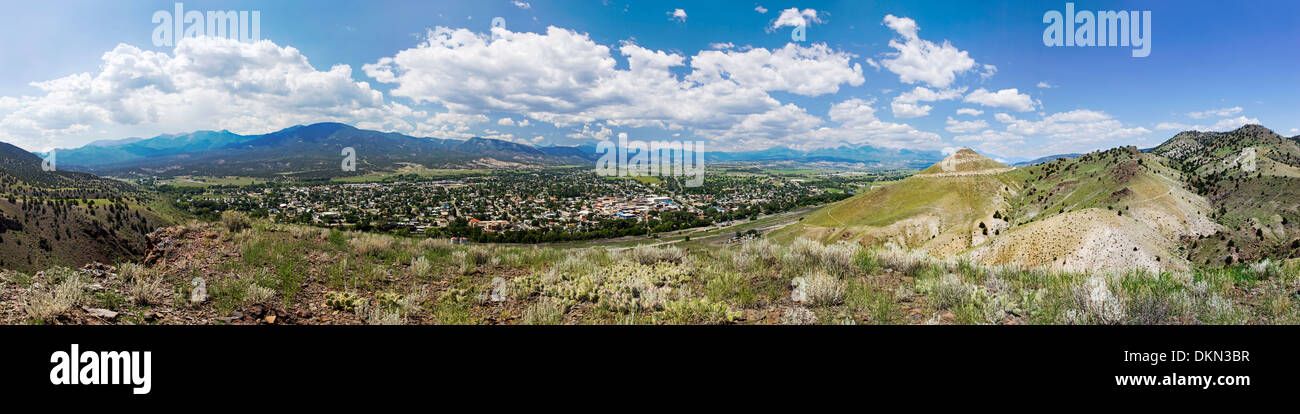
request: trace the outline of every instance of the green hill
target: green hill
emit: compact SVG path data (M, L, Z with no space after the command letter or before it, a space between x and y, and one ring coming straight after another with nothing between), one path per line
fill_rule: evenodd
M1127 146L1015 169L965 149L905 180L876 187L812 213L803 221L779 231L773 236L784 241L802 237L827 242L846 240L868 245L891 243L942 257L961 256L989 265L1039 266L1074 271L1112 269L1185 270L1195 266L1227 264L1271 258L1284 259L1300 257L1295 221L1300 218L1300 144L1253 124L1228 133L1182 132L1148 153Z
M98 178L90 174L64 171L43 171L39 157L9 144L0 143L0 268L23 270L41 269L56 265L79 266L93 261L114 262L138 257L148 248L147 233L169 222L151 209L152 196L137 190L128 183Z
M1186 175L1188 188L1207 199L1212 207L1214 220L1222 225L1219 232L1189 242L1190 259L1200 264L1231 263L1269 258L1281 259L1300 256L1300 230L1295 222L1300 219L1300 144L1259 125L1247 125L1233 131L1222 133L1194 133L1194 139L1171 140L1151 151L1175 160L1174 164Z

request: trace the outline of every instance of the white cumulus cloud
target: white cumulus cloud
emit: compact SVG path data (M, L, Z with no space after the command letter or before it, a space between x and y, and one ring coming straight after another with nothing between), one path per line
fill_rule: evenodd
M891 102L891 109L896 118L914 118L928 115L933 106L920 104L918 102L929 102L945 100L950 100L960 98L966 89L964 88L933 90L919 86L910 91L902 93Z
M959 121L951 117L947 117L945 130L955 133L971 133L988 127L988 123L982 119L978 119L973 121Z
M1037 121L1017 119L1007 114L999 113L995 117L1006 126L1003 130L986 129L977 134L954 136L953 141L969 143L978 150L1014 157L1037 156L1062 153L1091 151L1099 146L1114 145L1127 145L1152 131L1142 127L1129 127L1102 111L1081 109L1044 116Z
M823 21L819 16L817 10L809 8L801 10L797 8L789 8L781 11L780 15L774 20L768 30L775 30L784 27L791 27L808 26L814 23L822 23Z
M864 144L885 148L936 149L942 146L939 135L931 132L921 131L908 124L881 121L875 114L874 101L869 101L858 98L851 98L832 105L828 113L829 119L839 126L824 126L798 136L798 138L816 144L810 146L831 146L839 144L859 145Z
M919 26L914 20L904 17L897 17L891 14L884 17L884 24L902 36L902 41L896 38L890 40L889 46L898 51L890 54L891 58L883 60L881 64L888 70L898 75L902 82L910 84L921 82L933 87L946 88L955 80L956 75L972 70L976 65L975 60L969 57L969 53L958 49L945 40L941 45L918 37ZM989 74L997 70L993 67Z
M702 83L712 83L726 78L745 86L753 86L769 91L783 91L806 96L814 96L838 92L840 84L859 86L865 82L860 64L851 63L853 55L835 51L821 43L806 47L790 43L780 49L770 50L758 48L741 51L702 51L690 61L694 70L686 79Z
M974 103L986 106L995 107L1002 107L1022 112L1034 110L1036 105L1032 98L1027 94L1021 94L1016 88L1008 89L1004 89L991 93L982 87L972 92L964 98L964 102Z
M810 97L838 92L843 85L861 85L864 81L859 64L852 63L853 55L833 50L823 44L804 46L789 44L779 49L705 50L689 58L680 54L648 49L627 41L615 48L595 43L587 35L551 26L543 33L514 32L494 27L491 36L463 29L437 28L419 45L363 66L367 75L380 82L393 84L392 96L441 105L456 113L507 113L564 127L599 123L611 128L654 127L671 130L688 129L696 135L729 146L744 142L774 141L793 142L796 135L823 121L796 106L779 102L768 93L776 90ZM627 68L616 68L615 51L627 59ZM690 67L684 75L674 74L673 67Z
M101 55L101 66L96 73L81 73L32 84L43 92L36 96L8 97L0 101L12 103L0 106L0 140L28 148L73 147L100 138L88 132L148 134L206 129L227 129L242 133L264 133L299 124L327 121L349 122L403 132L414 130L410 120L428 116L403 105L386 103L382 93L352 79L352 68L345 64L335 65L327 71L317 71L297 49L266 40L242 43L229 38L183 38L171 53L144 50L124 43Z
M667 13L669 15L669 19L681 22L685 22L687 18L687 13L682 9L678 8Z

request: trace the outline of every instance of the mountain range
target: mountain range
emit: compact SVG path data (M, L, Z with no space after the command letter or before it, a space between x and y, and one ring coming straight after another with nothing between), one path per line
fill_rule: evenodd
M223 130L161 135L156 137L97 141L78 148L55 150L56 160L61 169L117 176L231 175L246 176L295 175L305 177L329 177L350 174L340 169L343 148L352 147L357 153L357 173L394 170L412 164L433 168L500 167L588 164L600 158L595 145L537 147L501 140L477 137L464 140L415 137L401 134L365 130L338 123L320 123L289 128L263 135L242 135ZM940 152L844 145L838 147L803 151L782 147L740 152L707 152L706 160L716 162L748 162L836 163L878 169L923 168L943 158Z

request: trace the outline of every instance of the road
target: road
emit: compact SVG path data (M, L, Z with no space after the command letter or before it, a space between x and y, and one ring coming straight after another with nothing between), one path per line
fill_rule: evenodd
M718 225L699 228L685 229L670 233L666 236L661 234L660 238L675 238L671 240L661 240L648 244L635 244L630 246L606 247L609 251L620 251L639 246L658 246L680 242L685 240L685 236L690 237L692 241L709 241L720 237L733 236L735 231L746 231L752 229L759 232L765 232L782 228L798 221L798 217L824 206L818 205L794 210L782 213L760 216L755 220L735 220ZM631 239L627 238L609 239L598 241L593 244L608 244L599 242L634 243L636 238L643 240L656 240L646 236L640 236ZM767 220L774 223L762 223Z

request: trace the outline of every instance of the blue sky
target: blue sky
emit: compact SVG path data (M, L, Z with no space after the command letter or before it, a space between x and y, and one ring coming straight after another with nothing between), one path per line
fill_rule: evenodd
M1128 47L1048 47L1043 44L1044 12L1065 9L1065 1L1009 2L529 1L485 0L472 2L358 1L185 1L185 11L259 10L261 44L222 39L188 39L177 47L153 45L154 11L173 11L174 2L10 2L0 27L0 108L0 140L31 150L74 147L96 140L210 129L259 134L300 123L339 121L373 129L447 138L486 136L536 145L569 145L611 138L700 140L719 150L761 149L775 145L803 148L867 144L884 147L946 150L966 146L1010 160L1128 145L1153 146L1183 129L1221 130L1257 122L1288 136L1300 134L1300 31L1292 21L1300 12L1297 2L1189 2L1075 1L1076 10L1151 10L1151 56L1134 59ZM792 41L790 21L805 24L806 41ZM494 17L504 18L505 28L494 35L490 29Z

